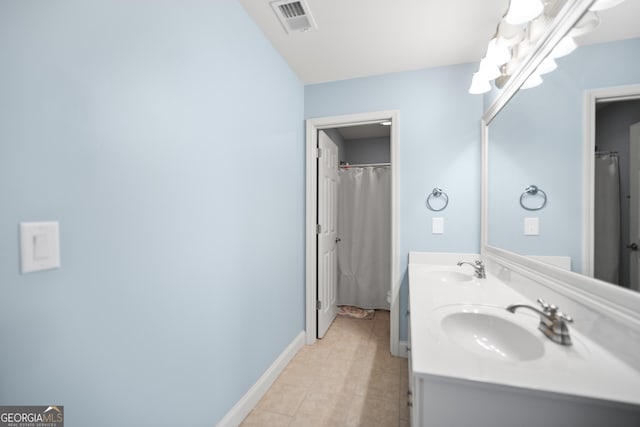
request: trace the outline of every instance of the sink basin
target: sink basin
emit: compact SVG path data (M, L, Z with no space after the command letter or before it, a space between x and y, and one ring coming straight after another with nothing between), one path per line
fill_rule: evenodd
M425 277L429 280L443 282L467 282L472 280L474 276L456 271L431 271L426 273L425 272Z
M535 319L530 328L525 328L507 316L514 316L502 309L486 307L480 310L471 310L459 311L447 314L441 319L441 326L444 333L454 342L463 348L478 355L496 360L518 362L535 360L543 356L544 352L543 337L537 332Z

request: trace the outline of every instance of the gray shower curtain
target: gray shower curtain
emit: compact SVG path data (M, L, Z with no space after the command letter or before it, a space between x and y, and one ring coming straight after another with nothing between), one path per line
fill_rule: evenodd
M620 190L619 161L617 153L596 153L595 162L595 193L594 242L594 276L599 279L611 283L620 284L620 241L621 237L620 210Z
M341 169L339 175L338 234L341 240L338 246L338 305L349 305L367 309L389 309L386 292L390 290L391 276L391 255L390 251L391 233L391 208L390 204L391 190L391 182L390 167L353 167L349 169Z

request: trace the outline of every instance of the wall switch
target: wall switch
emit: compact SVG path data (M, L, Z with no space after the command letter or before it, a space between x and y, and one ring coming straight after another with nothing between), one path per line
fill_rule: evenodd
M444 218L440 217L435 217L433 218L432 219L432 234L443 234L444 232Z
M39 233L34 235L33 236L33 259L40 261L48 259L52 255L49 246L49 241L47 233Z
M539 218L535 217L531 217L533 218L524 218L524 234L527 235L539 235Z
M58 222L26 222L20 224L20 244L21 266L21 272L26 273L57 268L60 268L59 227Z

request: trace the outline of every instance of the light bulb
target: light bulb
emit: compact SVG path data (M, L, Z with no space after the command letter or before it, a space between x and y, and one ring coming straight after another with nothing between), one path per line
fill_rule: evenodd
M591 6L590 10L592 11L596 11L605 10L613 7L616 6L624 1L625 0L598 0Z
M500 76L501 74L500 70L499 70L498 66L493 63L486 57L481 60L478 72L488 81L492 80Z
M569 54L574 51L577 47L576 43L571 36L566 36L560 40L551 53L551 56L555 59L565 56Z
M539 86L543 83L543 81L542 77L537 73L535 72L530 75L526 81L522 84L521 89L527 89Z
M595 29L600 23L600 19L596 11L589 11L582 17L570 31L569 34L573 37L578 37L587 34Z
M539 75L542 75L553 71L557 68L557 64L554 59L554 58L550 56L541 62L536 71Z
M508 11L504 19L509 23L513 25L520 25L530 21L537 17L543 12L544 6L540 0L510 0L510 3Z
M487 92L491 90L491 86L488 80L487 80L478 72L473 74L472 82L468 92L471 94L482 94Z
M496 37L489 42L487 53L487 57L489 61L498 66L507 63L511 58L511 53L508 47L504 45L498 45Z
M510 24L503 19L499 23L496 39L498 45L505 45L511 47L516 45L524 39L525 32L522 26L514 25Z

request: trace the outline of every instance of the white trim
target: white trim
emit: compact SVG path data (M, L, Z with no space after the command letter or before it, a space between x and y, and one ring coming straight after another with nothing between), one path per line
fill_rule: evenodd
M391 120L390 140L391 172L392 176L391 193L391 271L390 283L391 295L390 336L390 350L393 355L399 355L399 293L401 282L399 271L399 171L398 133L399 123L399 112L394 110L320 118L306 119L306 242L305 246L306 254L306 283L305 287L306 291L305 305L306 309L306 344L313 344L316 340L316 311L315 307L316 293L316 223L317 201L317 164L316 159L317 135L318 130Z
M483 119L481 119L481 198L481 254L484 254L484 248L488 246L488 168L488 161L489 155L488 138L489 132L488 123Z
M408 358L408 341L404 340L406 341L400 341L399 344L399 350L397 356L400 357Z
M594 198L595 184L595 159L593 154L595 150L596 126L596 102L611 102L640 99L640 84L630 85L591 90L585 91L584 100L584 121L583 166L583 251L582 255L583 269L582 273L590 277L594 276L594 222L595 202Z
M242 422L268 390L290 361L304 345L305 331L298 334L294 339L266 371L249 390L217 424L217 427L239 426Z
M623 324L633 328L640 328L640 295L636 292L600 281L541 261L502 249L490 246L485 248L484 254L492 260L543 285L580 303L597 309L600 313L616 320Z

